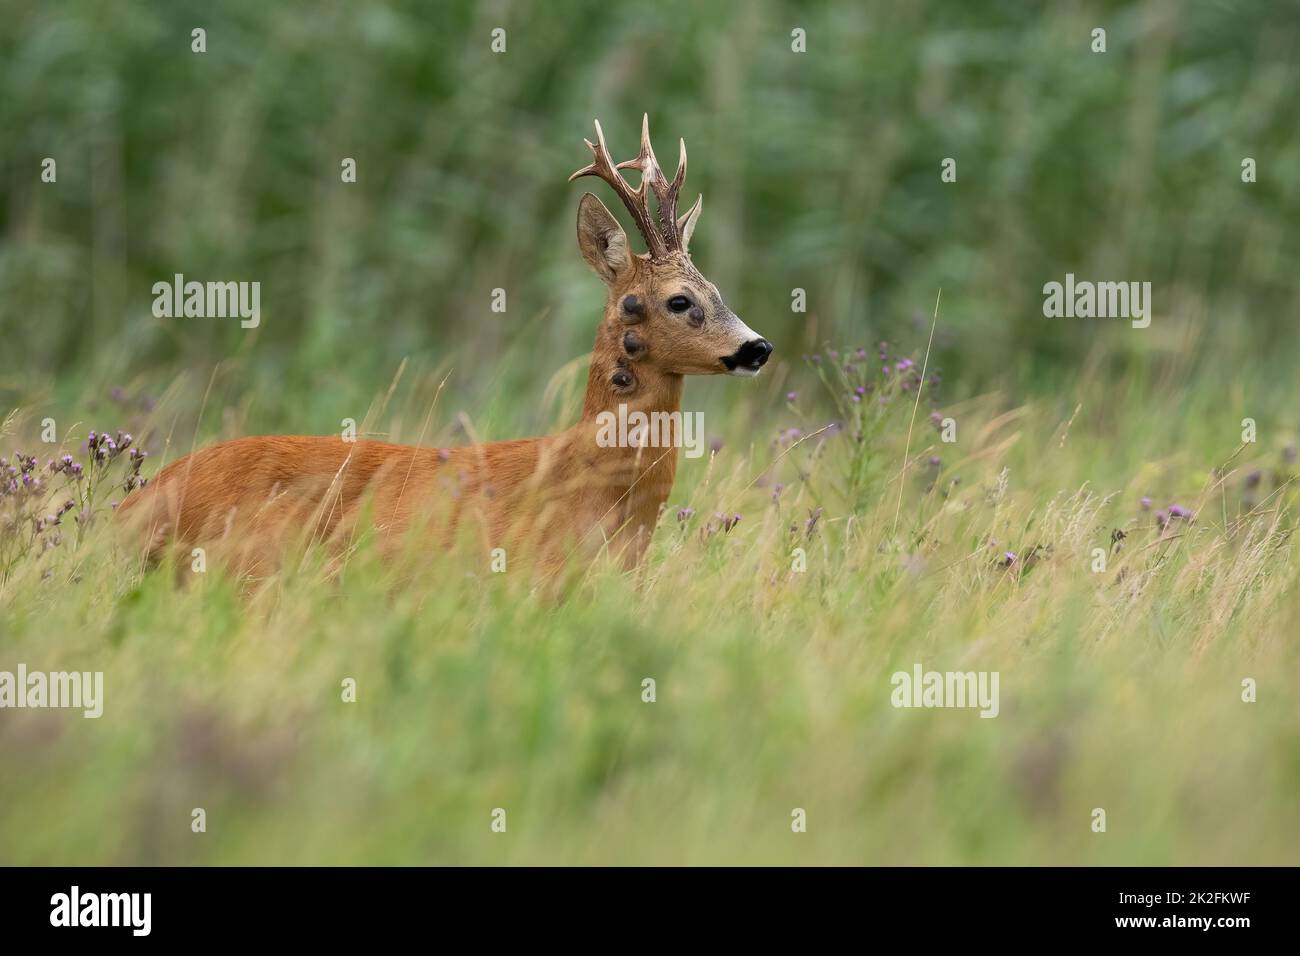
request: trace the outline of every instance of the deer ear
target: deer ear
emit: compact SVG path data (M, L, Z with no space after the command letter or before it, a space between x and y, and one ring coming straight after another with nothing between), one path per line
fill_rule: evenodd
M611 213L597 197L587 192L581 199L578 210L577 223L578 242L582 256L607 285L613 285L617 278L632 266L632 255L625 232Z
M677 228L681 238L683 252L688 251L689 243L699 218L702 207L702 194L700 194L695 203L688 211L677 220Z

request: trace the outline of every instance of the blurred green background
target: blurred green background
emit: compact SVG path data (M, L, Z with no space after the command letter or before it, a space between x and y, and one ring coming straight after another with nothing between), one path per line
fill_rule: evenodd
M420 553L410 581L362 548L337 587L306 561L248 599L217 572L184 581L121 560L109 535L72 536L0 581L0 667L104 669L109 720L52 711L6 712L1 732L0 863L532 862L1295 863L1298 812L1300 579L1293 559L1300 180L1300 11L1294 3L752 2L121 2L0 0L0 453L33 449L42 416L57 418L59 449L80 455L87 429L129 428L150 454L146 474L197 444L248 433L337 433L345 416L404 442L512 437L568 424L605 292L576 251L575 205L589 187L623 215L602 184L568 183L598 117L618 158L632 157L645 111L663 160L683 136L691 154L685 201L706 195L693 258L739 314L778 348L759 380L690 382L685 401L725 443L718 457L684 462L645 567L635 577L597 566L552 603L520 576L487 574L475 554ZM931 364L944 370L912 426L910 401L857 403L827 351L879 342L920 362L938 289L944 293ZM999 721L889 707L889 673L925 666L1001 670L1005 708ZM1041 288L1070 272L1082 279L1152 282L1154 320L1140 331L1124 320L1044 319ZM151 289L173 277L261 282L261 321L154 318ZM769 442L778 429L818 430L832 415L855 424L826 442ZM926 420L931 404L961 421L959 442L945 446ZM511 840L490 834L489 812L510 807ZM1177 501L1197 519L1165 527L1155 515ZM790 807L809 809L810 832L792 839ZM1096 806L1113 814L1109 837L1088 828ZM194 806L211 812L211 834L190 831ZM356 707L338 699L343 676L362 687ZM661 682L654 710L639 697L647 674ZM1244 677L1260 680L1259 704L1240 701ZM1258 419L1259 442L1243 446L1242 417ZM1085 572L1099 547L1113 562L1105 574ZM793 545L807 546L808 573L791 570ZM58 183L39 181L43 158L57 159ZM358 161L357 183L340 182L344 157ZM207 54L190 52L193 28L206 29ZM1241 182L1242 158L1257 160L1257 183ZM1090 52L1094 28L1107 30L1107 53ZM940 182L944 158L957 160L957 183ZM807 313L790 311L794 288L807 290ZM494 288L507 290L507 313L490 310ZM725 534L708 516L744 514Z
M89 386L159 392L186 371L173 403L194 421L210 384L208 410L227 408L225 430L331 432L388 386L400 363L448 382L453 403L508 434L549 429L565 414L537 400L554 372L589 349L604 290L577 256L573 220L578 196L591 187L620 212L605 186L564 182L588 157L582 141L598 116L619 159L633 155L641 112L648 111L661 156L684 136L692 159L685 194L707 197L693 257L747 322L777 343L778 357L760 391L705 386L694 402L771 404L801 356L826 343L923 345L936 290L945 289L936 360L960 394L996 387L1017 396L1052 390L1091 358L1101 376L1196 374L1227 386L1244 378L1288 384L1294 367L1300 237L1299 9L1291 2L1018 3L514 3L0 2L0 343L0 405L80 402ZM1153 282L1155 321L1142 332L1121 321L1044 319L1041 287L1069 272L1083 278ZM262 327L246 332L233 320L153 318L151 285L178 272L191 279L261 281ZM357 159L358 183L340 182L342 158ZM57 184L39 181L45 156L58 160ZM791 289L807 290L808 313L791 312ZM944 157L957 159L957 183L939 181ZM207 53L191 53L191 29L207 30ZM1107 53L1091 53L1091 30L1107 29ZM490 311L492 289L507 290L507 314ZM1258 182L1243 184L1240 163L1257 160ZM506 29L506 53L490 51L493 28ZM806 30L807 53L792 53L792 29Z

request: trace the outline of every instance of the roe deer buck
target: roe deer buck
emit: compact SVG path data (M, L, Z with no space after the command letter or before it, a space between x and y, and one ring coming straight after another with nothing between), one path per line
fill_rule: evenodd
M702 197L679 219L676 208L687 165L684 140L674 180L667 181L651 147L647 117L643 118L640 152L636 159L614 164L597 120L593 162L569 177L597 176L614 188L647 244L647 254L633 254L623 228L594 194L583 194L577 210L577 236L582 256L607 286L608 296L594 346L580 421L559 434L446 449L427 448L334 437L277 436L236 439L200 450L167 465L147 487L128 496L118 508L119 519L137 523L151 558L170 545L225 548L225 559L245 575L256 576L272 569L288 537L297 534L344 549L363 519L371 523L387 553L416 522L444 543L467 518L477 520L485 544L522 549L550 567L580 547L614 545L628 568L639 562L675 478L677 447L607 447L598 437L601 412L677 413L678 425L685 374L756 375L773 350L771 344L743 323L693 265L687 250L701 211ZM634 190L619 170L638 169L641 182ZM652 191L659 212L650 209Z

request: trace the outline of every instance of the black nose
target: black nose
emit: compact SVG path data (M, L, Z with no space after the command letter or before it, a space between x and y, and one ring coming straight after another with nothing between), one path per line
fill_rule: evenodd
M759 338L743 344L733 357L736 365L755 369L760 368L765 364L773 350L772 344L767 339Z

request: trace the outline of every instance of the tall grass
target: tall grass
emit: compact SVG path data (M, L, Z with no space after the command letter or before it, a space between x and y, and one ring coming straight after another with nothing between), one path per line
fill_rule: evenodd
M338 580L307 559L247 597L220 573L142 573L106 532L28 563L6 583L0 609L6 665L105 671L105 715L97 721L55 711L7 711L0 723L0 757L17 771L0 777L0 857L4 862L187 863L1295 863L1298 716L1292 699L1300 609L1291 540L1295 491L1286 447L1188 444L1150 424L1180 414L1176 400L1148 394L1101 430L1097 416L1063 415L1043 401L1008 408L994 395L936 407L959 422L959 445L944 445L921 412L900 510L896 503L913 395L885 386L869 441L856 442L849 427L754 434L746 421L727 423L728 441L706 461L687 462L644 569L627 575L602 562L575 570L558 593L522 573L491 574L486 554L415 552L410 568L381 564L363 541ZM999 671L1002 703L996 720L969 710L900 710L890 706L891 673L925 669ZM810 367L795 403L814 419L816 375ZM1194 515L1161 527L1154 515L1175 501ZM808 833L790 831L794 807L808 811ZM190 832L193 808L207 810L207 833ZM1258 703L1242 702L1243 679L1258 681ZM507 811L507 833L490 831L493 809ZM1093 833L1091 812L1106 809L1108 832ZM357 681L357 702L343 702L343 679ZM643 702L644 679L656 681L656 702Z
M364 538L336 578L309 552L250 595L218 567L143 569L110 531L112 482L63 518L61 544L25 555L0 547L0 669L103 670L104 717L46 710L0 710L0 863L1295 863L1300 837L1295 475L1300 142L1293 107L1300 21L1291 5L1236 2L1022 3L420 3L0 3L0 454L82 455L88 430L125 429L149 455L142 473L217 439L264 432L336 433L349 417L368 435L438 446L549 431L573 421L602 293L574 249L575 170L595 116L618 154L631 154L643 110L660 144L684 136L691 154L688 188L707 194L693 258L745 320L778 348L759 381L691 381L685 405L703 411L716 454L684 462L644 567L630 575L600 560L541 586L527 573L493 574L478 551L415 549L407 563L383 564ZM1153 283L1153 325L1043 319L1041 288L1066 274ZM262 325L154 318L150 288L175 275L262 282ZM924 668L1000 672L1001 714L892 708L890 675ZM943 300L922 396L879 374L877 344L922 363L937 289ZM956 443L944 443L929 414L956 421ZM189 53L193 27L208 30L208 53ZM340 182L342 157L358 160L358 183ZM508 53L489 52L495 26L508 29ZM58 183L39 181L43 158L58 159ZM1105 55L1088 49L1096 26L1109 31ZM792 809L808 811L808 833L791 833ZM790 52L793 28L807 30L808 53ZM1244 157L1258 161L1257 183L1241 181ZM489 309L494 288L509 295L504 316ZM939 179L945 157L957 160L957 183ZM491 832L493 808L507 811L507 833ZM207 833L191 831L193 809L207 810Z

